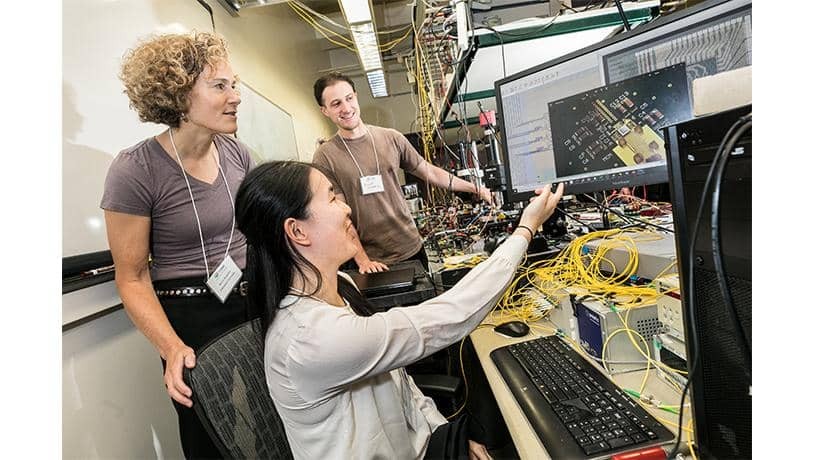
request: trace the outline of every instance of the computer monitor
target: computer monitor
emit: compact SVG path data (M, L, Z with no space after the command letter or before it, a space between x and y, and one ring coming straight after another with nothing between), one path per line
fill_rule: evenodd
M552 182L566 183L566 193L580 193L667 182L668 176L665 155L655 161L593 161L590 166L575 169L571 164L585 160L577 157L587 149L569 150L563 143L565 137L571 137L577 132L559 124L563 121L559 101L581 95L614 83L623 82L680 64L685 64L686 92L696 78L751 65L751 0L711 0L682 11L670 14L617 36L510 76L495 83L500 133L509 201L521 201L530 197L535 189ZM609 131L603 143L608 151L592 153L600 158L623 148L618 141L630 127L622 118L623 131ZM659 138L660 127L669 125L664 121L656 120L651 127ZM641 122L653 116L650 109L636 115ZM560 139L561 144L554 149L554 139ZM609 122L613 128L618 122Z

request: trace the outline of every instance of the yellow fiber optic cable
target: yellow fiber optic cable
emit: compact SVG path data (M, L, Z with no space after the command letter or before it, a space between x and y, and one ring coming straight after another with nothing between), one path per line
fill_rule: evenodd
M347 45L354 42L353 41L325 27L321 26L299 10L297 8L292 2L287 2L291 9L306 22L311 25L314 29L330 42L336 45L356 53L356 49ZM337 42L327 35L327 32L346 41L346 43Z

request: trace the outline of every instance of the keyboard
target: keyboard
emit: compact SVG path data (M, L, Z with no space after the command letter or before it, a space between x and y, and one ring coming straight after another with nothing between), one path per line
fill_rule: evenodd
M490 356L552 459L603 458L622 452L663 444L673 440L675 436L634 400L561 339L554 335L495 349Z

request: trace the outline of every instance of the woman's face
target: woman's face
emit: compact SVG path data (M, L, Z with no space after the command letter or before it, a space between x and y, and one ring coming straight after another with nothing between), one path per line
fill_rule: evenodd
M312 198L308 206L310 217L303 222L311 241L317 252L325 255L327 259L335 259L341 264L353 257L356 252L356 248L350 216L351 211L348 205L336 197L331 182L318 170L310 168L310 187L312 194Z
M212 132L231 134L237 131L237 107L242 102L236 89L237 81L229 63L223 61L214 68L207 65L197 78L191 91L189 97L190 102L187 116L189 123L205 128Z

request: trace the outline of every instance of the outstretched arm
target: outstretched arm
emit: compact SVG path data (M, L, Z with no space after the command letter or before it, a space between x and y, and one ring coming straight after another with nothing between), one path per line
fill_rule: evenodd
M290 357L293 377L305 398L317 400L362 379L405 366L459 341L473 330L496 304L514 277L531 237L530 232L519 227L488 259L475 267L451 289L436 297L411 307L395 308L366 317L358 316L347 309L314 310L316 316L303 320L315 329L301 328L290 349L285 351ZM553 194L548 188L537 190L539 196L533 199L522 214L521 224L533 229L538 228L553 212L563 191L562 186ZM319 334L320 346L315 346L317 339L315 333Z
M416 176L438 187L445 189L452 189L453 191L470 193L476 195L487 203L492 204L492 195L490 190L486 186L478 187L473 183L464 180L426 161L424 161L417 169L414 173Z

